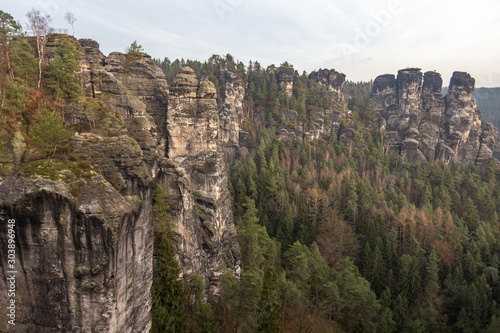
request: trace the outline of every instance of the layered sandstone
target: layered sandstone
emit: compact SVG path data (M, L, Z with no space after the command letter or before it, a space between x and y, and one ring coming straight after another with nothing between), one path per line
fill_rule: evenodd
M410 160L418 159L429 162L442 161L449 163L475 163L481 166L492 157L495 146L494 132L491 124L482 121L480 113L472 96L475 81L468 73L460 72L454 72L446 96L441 96L442 81L441 76L435 72L426 72L423 76L420 69L414 68L399 70L397 78L390 74L380 76L375 79L372 94L376 109L381 116L382 122L381 127L387 131L384 144L387 149L399 151L402 157L406 157Z

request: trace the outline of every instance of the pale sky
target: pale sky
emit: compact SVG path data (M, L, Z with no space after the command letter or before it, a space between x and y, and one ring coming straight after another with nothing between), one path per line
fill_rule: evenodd
M286 60L298 70L310 72L322 68L335 69L346 74L350 81L367 81L381 74L390 73L396 74L398 69L414 67L441 72L445 87L453 71L467 71L476 79L476 86L500 86L500 0L494 0L315 0L165 0L161 1L143 0L100 0L3 0L0 9L11 14L24 25L27 21L25 14L33 7L51 16L53 28L72 28L63 20L66 12L72 12L76 18L75 37L95 39L100 45L101 51L106 55L113 51L124 51L135 40L154 58L205 60L213 54L224 55L228 53L247 64L249 60L258 60L263 66L278 65Z

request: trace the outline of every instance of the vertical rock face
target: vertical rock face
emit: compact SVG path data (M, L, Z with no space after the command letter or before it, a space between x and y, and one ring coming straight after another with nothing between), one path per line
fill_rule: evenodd
M419 127L420 135L420 149L426 160L432 163L437 159L444 159L444 157L437 156L439 151L440 156L446 152L446 150L441 149L445 147L443 139L444 113L445 108L444 97L441 93L442 87L442 79L440 74L436 72L426 72L424 75L422 93L422 112L421 123Z
M46 160L24 165L19 176L10 177L0 185L0 218L16 219L16 289L17 329L21 332L52 331L57 332L148 332L151 325L149 310L151 305L152 253L151 197L147 187L150 179L142 161L140 147L131 139L110 138L105 141L97 135L82 135L71 140L76 152L81 153L92 145L97 149L89 149L95 154L111 155L110 160L118 177L128 179L121 193L100 174L85 166L72 162ZM0 227L0 245L2 249L7 249L6 224L2 223ZM7 290L5 279L1 279L0 288ZM2 304L6 304L6 294L1 294L0 299Z
M320 85L325 87L327 91L331 93L332 103L332 107L321 112L317 112L311 126L309 126L308 130L304 131L304 124L299 119L297 111L291 110L285 110L284 115L286 121L279 125L276 133L279 139L284 139L284 140L307 137L311 140L320 138L323 135L327 135L334 133L341 135L340 130L342 120L349 118L347 107L342 92L342 87L345 80L345 75L334 70L320 69L319 71L313 72L309 75L309 79L316 81ZM288 68L278 70L278 78L284 70L291 70ZM288 72L291 76L291 71ZM297 77L298 75L295 71Z
M422 154L418 149L418 142L420 138L420 134L418 128L421 117L421 112L420 101L422 85L422 74L420 69L414 68L402 70L398 72L396 87L398 108L396 117L390 119L396 123L389 122L389 124L394 125L393 129L397 131L398 135L398 139L402 141L401 152L402 156L406 156L411 160L419 157L422 158Z
M129 59L123 54L116 51L105 58L99 50L97 42L85 39L80 41L85 51L85 57L80 63L83 87L86 95L97 99L109 106L128 122L129 134L135 138L143 150L144 154L144 159L153 175L156 173L158 156L164 156L166 132L166 113L168 102L168 92L167 83L161 70L155 66L151 58L145 57L138 59Z
M315 81L320 85L325 87L328 91L332 93L333 105L332 109L327 109L324 114L320 114L314 121L312 130L303 133L311 139L319 138L323 134L329 134L333 132L339 134L341 121L344 119L348 118L346 112L347 110L343 104L344 100L344 96L342 93L342 87L345 81L345 75L334 70L322 69L318 71L312 71L308 78Z
M374 82L373 89L373 98L376 108L380 113L384 120L383 126L387 131L387 135L386 146L391 149L395 149L400 150L402 155L407 156L411 159L417 158L418 154L417 148L420 135L418 128L419 122L421 118L420 105L422 74L419 69L411 68L404 70L399 70L397 78L390 74L377 77Z
M384 124L382 125L388 132L388 137L394 137L393 131L394 131L395 120L397 119L398 106L397 102L396 83L396 79L394 75L390 74L386 74L377 77L374 81L372 91L372 98L375 104L377 111L381 114ZM391 125L385 124L390 121Z
M476 107L472 94L474 89L474 80L468 73L456 72L452 76L448 93L444 98L441 94L442 78L437 72L426 72L423 77L423 85L421 69L411 68L398 71L397 78L388 74L377 77L374 83L372 94L376 109L381 114L387 133L387 138L385 144L386 148L400 151L401 155L411 160L418 158L424 161L433 162L437 160L441 160L447 163L465 163L472 162L479 165L483 164L492 157L495 145L494 138L490 125L481 121L480 111Z
M216 93L215 88L210 81L204 81L199 87L194 71L188 67L183 67L180 72L175 78L170 91L170 102L167 119L168 147L167 153L169 158L174 159L195 155L205 151L216 151L218 147L218 138L219 124L215 97Z
M240 142L239 136L240 134L240 126L243 114L243 106L246 88L245 83L240 74L230 71L222 71L218 73L217 77L219 84L219 94L218 99L219 109L220 139L227 156L227 161L233 161L237 156L239 150Z
M291 97L293 92L294 79L296 75L295 69L291 68L280 68L277 72L277 76L276 76L278 84L280 88L280 90L284 91L287 93L288 97Z
M199 85L194 72L190 67L183 67L171 86L171 96L167 121L167 130L169 138L169 146L168 155L170 160L163 165L163 183L168 186L174 199L173 206L177 208L175 212L175 221L177 236L176 241L183 274L187 275L198 274L203 276L212 293L218 293L218 277L226 269L239 275L239 249L236 239L236 231L232 221L232 214L225 167L225 158L219 138L219 122L215 88L211 81L203 81Z
M446 110L445 108L446 129L447 135L446 144L453 152L453 159L458 162L464 163L476 161L481 143L481 117L480 112L476 107L476 103L472 96L474 89L475 80L467 73L461 72L454 72L450 82L449 90L445 98Z
M19 173L0 182L0 218L16 219L18 259L17 327L20 331L109 332L149 332L150 327L153 239L151 184L159 182L170 189L175 218L177 254L184 275L201 274L212 293L217 293L219 276L226 270L239 274L239 247L233 222L225 168L225 159L219 137L219 112L216 100L217 93L211 81L199 84L191 68L183 68L176 78L169 95L164 75L148 56L132 60L117 51L106 57L100 52L98 44L91 40L80 40L78 47L85 53L80 60L80 79L86 96L93 100L91 109L65 110L66 124L86 123L89 128L93 127L100 113L114 114L105 121L115 122L119 131L113 135L80 133L69 140L71 153L86 157L83 163L53 160L36 161L24 165ZM7 248L6 223L0 225L0 252ZM0 288L6 291L6 279L1 279ZM6 294L1 294L0 305L6 304ZM0 321L0 331L4 330L4 321Z
M420 69L411 69L401 70L398 72L396 89L397 93L398 107L399 105L398 116L399 120L398 129L404 133L410 128L418 126L421 114L420 109L420 102L422 83L422 74Z

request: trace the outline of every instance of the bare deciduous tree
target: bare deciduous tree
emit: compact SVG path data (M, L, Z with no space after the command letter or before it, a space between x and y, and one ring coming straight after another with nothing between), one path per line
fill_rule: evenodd
M38 78L38 89L41 85L43 59L44 57L45 46L47 42L47 37L53 30L49 25L52 20L49 15L41 16L40 11L33 9L25 15L28 17L28 30L31 30L36 40L37 45L38 57L39 57L38 62L39 75Z
M354 260L357 258L360 248L360 244L352 226L348 224L338 212L329 208L325 213L318 227L317 243L323 257L330 267L332 267L339 261L344 258L349 257Z
M73 32L73 37L74 35L74 24L77 20L73 13L69 12L66 12L65 15L65 20L71 25Z

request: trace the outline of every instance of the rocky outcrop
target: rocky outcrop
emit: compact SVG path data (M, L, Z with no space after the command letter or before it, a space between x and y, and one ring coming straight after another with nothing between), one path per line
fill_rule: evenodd
M307 126L299 119L297 111L293 110L284 110L284 120L277 128L277 135L279 139L285 140L308 137L310 140L317 139L324 135L329 135L333 133L340 135L341 120L349 118L348 112L342 91L342 87L345 80L345 75L334 70L321 69L318 71L313 72L309 75L309 79L316 81L319 85L324 86L330 94L332 99L332 107L322 112L315 113L315 118L311 125ZM282 68L277 71L278 82L293 82L294 77L292 73L298 77L298 73L291 68ZM289 91L291 96L292 90ZM294 89L292 84L291 89Z
M240 145L239 136L243 113L243 109L246 85L240 73L231 71L220 71L217 75L219 86L218 100L220 132L219 130L220 139L227 157L227 161L234 161L238 155Z
M446 144L453 152L448 158L461 163L474 162L476 161L481 143L481 137L482 131L480 111L476 107L475 101L472 96L475 81L468 73L460 72L454 72L451 79L447 95L445 97L445 116Z
M443 97L441 93L442 81L440 74L433 72L427 72L422 76L421 70L414 67L398 71L398 77L388 74L377 77L374 82L372 94L376 109L381 115L381 127L387 131L384 144L387 149L400 151L402 157L406 157L410 160L419 159L423 161L433 162L441 160L447 163L467 163L471 162L482 165L492 157L495 149L494 135L491 124L486 123L481 120L480 112L476 107L472 94L474 90L474 80L468 73L460 72L453 73L447 95Z
M278 69L276 73L276 77L280 90L281 91L285 91L289 98L290 97L291 97L293 92L294 80L297 75L298 77L298 75L295 70L291 67L284 67L279 69Z
M85 51L85 56L80 65L81 69L82 83L86 95L102 102L113 110L127 122L128 133L137 140L143 151L145 160L152 175L156 175L158 157L164 156L164 152L166 148L166 119L168 100L168 88L163 72L155 66L153 61L148 56L137 59L128 59L126 55L118 52L111 53L108 57L104 57L100 51L96 42L85 39L80 42Z
M332 108L327 110L322 114L318 114L313 123L313 128L303 133L311 139L319 138L321 135L335 133L340 137L341 126L342 120L349 120L349 115L345 103L345 98L342 92L342 88L345 81L345 74L337 72L333 69L321 69L318 71L312 71L308 78L315 81L320 85L325 87L332 95Z
M170 91L169 112L167 119L167 131L169 139L168 160L164 160L162 167L163 175L161 179L172 195L177 236L176 241L179 259L184 275L198 274L202 276L211 293L218 293L218 279L223 271L228 270L239 276L239 249L236 239L236 230L232 222L232 213L225 168L226 161L219 135L219 111L217 106L215 88L211 81L204 81L198 84L194 71L188 67L183 67L174 80Z
M42 160L24 164L21 171L0 183L0 218L16 218L19 255L18 314L20 331L117 332L148 332L151 326L151 296L153 244L153 231L151 186L159 183L170 190L174 219L177 253L183 277L198 273L205 280L207 291L216 294L219 286L218 278L225 271L233 271L238 277L240 252L233 221L225 167L226 160L220 138L219 110L216 101L217 91L210 81L199 83L191 68L183 68L175 79L169 92L164 75L148 56L133 58L118 52L103 56L96 41L84 39L77 46L82 52L79 77L86 97L73 102L64 110L66 124L80 130L68 141L70 160ZM0 255L7 248L6 225L0 224ZM228 127L227 142L239 141L239 129ZM11 156L12 164L18 163L24 147ZM51 45L55 49L59 39L55 38ZM5 305L6 295L1 295L0 302ZM6 286L3 278L0 286L4 291ZM228 103L233 104L228 90Z
M150 318L152 269L152 251L151 196L147 187L149 178L142 179L132 174L149 176L142 161L139 147L119 138L108 139L110 146L104 145L103 138L96 135L82 135L72 139L71 144L81 148L74 150L83 154L84 146L93 145L105 150L103 154L113 152L114 168L119 176L128 180L120 192L99 173L93 170L90 163L52 160L44 160L25 164L17 176L9 177L0 186L0 210L2 219L16 219L17 258L16 263L16 301L17 315L16 328L20 332L50 331L59 332L148 332L151 324ZM0 228L1 254L7 248L6 223L1 223ZM0 289L7 290L5 278L0 280ZM5 294L0 296L4 305Z
M442 79L440 74L436 72L431 71L424 73L422 92L422 111L421 122L419 127L420 139L420 144L419 151L423 154L424 159L432 163L438 158L439 159L438 153L443 154L445 145L443 141L444 111L445 108L444 97L441 92L442 88Z
M27 150L27 146L23 134L19 130L15 132L11 135L8 131L2 128L0 131L0 183L4 174L8 174L14 167L19 167L21 164L22 158L24 154Z
M345 80L345 74L336 71L332 69L332 70L325 69L321 69L318 71L314 71L310 73L309 78L317 82L321 85L327 87L328 91L340 93L342 87Z

